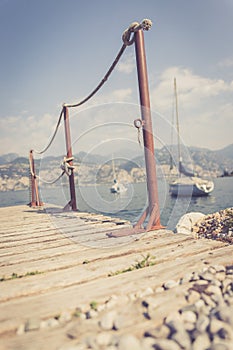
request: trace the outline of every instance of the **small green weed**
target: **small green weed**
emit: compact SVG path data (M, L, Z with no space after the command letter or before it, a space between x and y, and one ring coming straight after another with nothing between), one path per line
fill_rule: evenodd
M134 266L135 269L138 269L146 267L155 265L155 258L156 260L155 256L151 256L149 253L145 256L143 256L143 259L139 261L137 261L137 262Z
M42 272L36 270L36 271L27 272L25 275L26 276L31 276L41 274Z
M142 260L136 262L136 263L129 267L125 269L119 270L115 272L112 272L108 274L109 277L112 276L128 272L139 269L144 268L150 266L152 266L156 264L156 260L155 262L156 257L155 256L151 256L149 252L146 256L142 255Z
M19 274L13 272L10 277L6 277L4 276L0 278L0 282L16 279L18 279L28 276L32 276L37 275L42 273L44 272L36 271L38 270L34 271L28 272L27 273L19 275Z
M81 316L82 312L80 308L76 308L74 312L72 314L73 317L79 318Z
M98 303L96 301L92 301L90 304L91 309L97 311Z

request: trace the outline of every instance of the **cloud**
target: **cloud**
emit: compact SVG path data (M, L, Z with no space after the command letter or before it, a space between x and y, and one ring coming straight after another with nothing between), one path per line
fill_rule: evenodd
M213 79L195 74L192 70L180 67L170 67L157 76L156 84L150 83L150 96L155 139L160 139L160 146L171 143L171 121L172 123L174 93L173 78L176 77L177 83L179 113L181 136L187 146L198 146L213 149L219 149L232 143L233 115L233 104L232 99L233 81L229 82L222 79ZM104 140L125 137L133 142L137 139L137 131L133 126L133 120L140 117L140 108L138 98L134 96L137 86L135 86L135 91L130 88L118 89L98 94L91 100L80 108L70 110L70 119L72 139L76 143L74 151L80 152L80 147L95 146L99 143L105 145ZM40 116L28 115L28 111L16 116L9 116L0 119L0 131L1 153L16 152L22 155L27 155L30 149L43 149L48 143L54 131L58 119L58 115L45 114ZM65 154L64 128L62 124L50 150L45 154Z
M54 118L49 114L45 114L42 116L35 116L29 115L27 116L22 114L18 116L8 116L4 118L0 119L0 127L1 149L1 153L15 152L21 155L27 155L30 149L39 148L43 148L55 127L54 124Z
M163 72L158 78L158 84L151 89L151 104L153 110L160 113L169 123L172 119L174 100L174 93L173 80L176 76L178 96L178 103L180 126L184 140L189 145L195 145L215 149L220 148L232 143L232 136L230 135L229 128L232 130L233 126L233 105L232 100L233 82L227 82L222 79L212 79L194 74L191 70L179 67L170 67Z
M135 68L135 59L133 55L131 54L127 54L129 55L124 56L124 58L120 61L116 67L116 71L117 69L118 71L126 74L130 74Z
M218 65L219 67L224 68L229 68L233 67L233 58L227 58L224 60L219 62Z

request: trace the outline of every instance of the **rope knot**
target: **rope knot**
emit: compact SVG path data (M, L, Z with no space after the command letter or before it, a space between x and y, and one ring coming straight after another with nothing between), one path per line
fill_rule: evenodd
M71 160L72 162L74 158L72 157L68 158L66 157L65 156L61 165L61 169L63 170L63 175L65 172L67 176L70 176L72 172L75 168L74 166L70 164Z
M131 38L130 38L132 33L134 33L141 29L148 31L151 27L152 25L152 21L148 19L144 19L141 24L137 22L134 22L123 32L122 39L125 45L128 46L132 45L134 42L134 36Z
M152 21L149 19L144 19L141 24L142 29L147 31L151 29L150 28L152 27Z

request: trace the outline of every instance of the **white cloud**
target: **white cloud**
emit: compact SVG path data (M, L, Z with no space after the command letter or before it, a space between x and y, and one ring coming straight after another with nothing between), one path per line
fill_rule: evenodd
M233 57L229 58L226 58L226 59L219 62L218 65L219 67L224 68L229 68L233 67Z
M162 72L160 76L156 78L157 85L151 86L150 97L155 138L161 139L161 144L170 144L173 97L173 78L176 77L177 82L180 125L181 135L185 144L215 149L219 149L232 143L233 117L233 104L232 100L233 82L227 82L222 79L212 79L194 74L191 70L179 67L170 67ZM133 96L135 92L130 88L117 89L96 95L88 104L77 109L71 109L70 117L72 140L77 143L75 151L80 151L79 142L85 147L85 142L96 145L106 139L119 139L124 136L132 140L137 140L137 131L133 126L133 120L140 117L140 109L138 99ZM27 155L30 149L42 149L46 146L54 131L59 115L54 116L47 114L40 116L29 115L25 113L18 116L10 116L0 119L0 131L1 153L16 152L22 155ZM64 128L63 123L51 148L50 154L65 154ZM79 139L80 135L84 135L80 142Z
M171 122L172 116L174 90L173 85L173 78L176 77L177 82L178 100L180 127L184 141L189 145L195 145L215 149L221 148L232 142L232 136L228 129L233 130L233 104L232 100L233 82L228 83L222 79L212 79L194 74L191 70L178 67L170 67L163 72L160 76L158 85L152 88L151 94L152 106L153 110L158 112L163 115L167 122Z
M42 116L38 117L30 115L30 116L21 115L19 116L10 116L0 119L0 126L1 148L1 153L15 152L21 155L27 155L30 149L39 148L43 148L48 140L48 139L55 127L54 124L54 119L50 114L45 114Z
M116 69L120 72L124 73L129 74L135 69L135 59L133 55L131 54L127 54L129 55L124 56L124 58L120 61L116 67Z

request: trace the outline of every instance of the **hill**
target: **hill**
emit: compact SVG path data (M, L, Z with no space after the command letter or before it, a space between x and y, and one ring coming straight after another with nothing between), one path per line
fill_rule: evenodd
M8 163L14 160L20 156L16 153L7 153L9 154L1 155L0 158L0 165L3 164Z
M196 147L183 148L182 153L184 162L201 176L207 175L213 177L221 176L227 170L233 172L233 144L220 150L214 151ZM76 168L76 180L80 184L109 183L113 182L113 172L111 158L93 154L87 154L83 151L74 156L74 164ZM16 154L8 154L0 156L0 191L27 189L28 185L29 166L28 159L24 157L20 157ZM116 156L115 166L117 175L122 182L138 182L145 181L144 157L130 157L128 152L128 158L121 158ZM61 173L60 166L64 156L50 156L45 157L41 160L35 160L36 172L42 178L48 181L52 181L58 177ZM175 164L177 161L177 153L174 145L155 150L156 162L158 170L157 172L158 176L165 176L169 174L170 155L172 155ZM63 177L63 181L67 181L67 177Z

